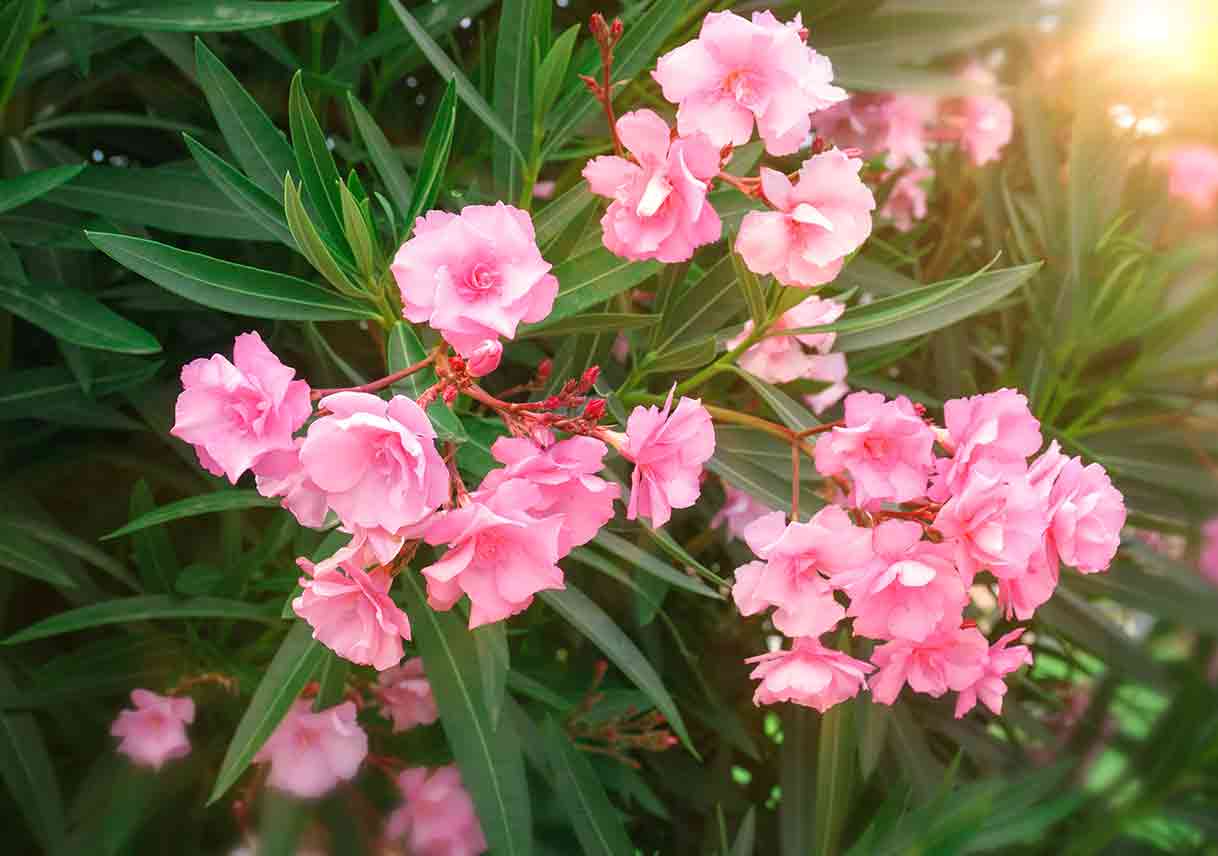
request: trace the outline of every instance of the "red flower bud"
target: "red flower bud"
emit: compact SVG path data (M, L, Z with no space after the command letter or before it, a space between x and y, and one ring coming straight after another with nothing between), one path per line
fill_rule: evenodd
M553 366L552 360L548 358L541 360L537 367L536 373L538 380L544 380L549 378L551 374Z
M583 415L590 420L598 420L604 415L606 408L606 403L604 399L592 399L587 402L585 406Z
M451 406L456 400L458 393L457 387L452 386L446 386L443 391L442 396L445 403Z
M600 372L599 366L594 365L587 369L581 377L579 386L580 390L585 392L591 389L595 384Z

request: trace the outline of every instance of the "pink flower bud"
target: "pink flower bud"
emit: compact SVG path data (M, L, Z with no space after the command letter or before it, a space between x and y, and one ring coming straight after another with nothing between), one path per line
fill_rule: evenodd
M474 377L482 377L492 372L499 366L503 350L502 345L498 340L488 339L479 345L469 356L467 364L467 371Z
M456 387L452 386L446 386L443 390L442 396L444 403L450 406L454 403L458 395L458 391Z
M598 420L604 415L606 408L606 402L602 399L594 399L587 402L584 411L584 416L589 419L594 420Z
M599 366L594 365L588 368L581 377L579 387L582 392L590 390L595 384L600 372Z

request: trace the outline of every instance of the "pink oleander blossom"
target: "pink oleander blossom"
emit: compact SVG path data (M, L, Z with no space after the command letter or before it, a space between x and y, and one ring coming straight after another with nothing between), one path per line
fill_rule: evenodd
M814 450L815 467L822 475L830 476L848 473L853 482L852 498L857 507L875 507L882 502L903 503L924 497L934 464L933 449L935 435L907 398L902 396L890 401L878 393L856 392L845 398L845 425L835 428L818 438Z
M182 392L175 405L175 423L170 433L194 446L205 469L214 474L224 474L233 484L265 454L279 450L291 451L294 446L293 435L307 420L312 410L309 386L305 381L293 380L296 371L282 363L265 345L257 332L236 336L232 362L220 354L190 362L181 369Z
M951 103L945 110L947 123L958 128L960 135L960 146L977 167L998 159L1013 135L1013 113L1008 103L1000 97L992 94L965 95ZM972 62L961 71L961 78L986 87L993 87L997 82L993 73L978 63Z
M1049 499L1050 515L1049 533L1053 549L1065 564L1085 573L1104 572L1114 559L1120 543L1120 535L1126 519L1126 510L1122 494L1115 488L1103 467L1097 463L1086 465L1078 458L1071 458L1064 463L1053 484Z
M862 161L835 149L811 156L804 162L794 186L785 174L763 167L761 171L762 188L767 202L776 210L748 212L743 219L735 246L749 269L758 274L772 274L785 286L812 287L824 284L836 278L846 257L860 246L871 233L875 201L871 192L859 178Z
M464 593L470 597L470 629L507 618L528 608L538 591L564 588L563 571L557 566L559 538L563 523L562 515L537 517L527 511L544 503L541 488L526 479L514 478L470 495L468 503L437 517L426 530L425 539L431 545L448 545L449 549L437 562L421 570L427 581L428 603L437 610L449 610Z
M807 379L825 383L827 386L817 392L803 396L804 400L814 413L819 416L849 393L850 388L846 381L848 370L846 355L841 353L831 353L814 357L815 362L810 365Z
M1059 582L1060 566L1056 552L1046 543L1033 554L1026 567L1016 573L1004 575L998 578L998 603L1006 618L1014 617L1022 621L1031 619L1036 610L1050 599Z
M299 580L303 593L292 601L293 611L313 627L313 636L343 658L360 665L370 665L381 672L397 665L403 656L402 640L412 638L407 617L388 594L393 579L385 568L378 567L366 572L357 561L348 560L339 567L324 569L301 557L297 562L306 575Z
M168 761L190 755L191 745L185 728L195 720L195 702L189 697L162 696L145 689L134 689L130 697L135 709L123 709L111 725L110 734L121 739L116 751L126 756L136 765L158 770Z
M616 123L617 134L633 159L610 155L595 157L582 170L592 192L612 200L601 221L604 245L616 255L633 260L655 259L668 263L687 261L697 247L719 240L722 222L707 198L711 180L719 173L720 150L700 133L672 139L667 123L653 111L644 109L624 114Z
M268 452L259 458L253 467L257 491L266 498L283 497L282 506L291 512L301 525L310 528L319 528L323 525L328 508L325 493L313 483L301 464L299 451L304 439L297 436L293 449Z
M620 486L599 477L607 447L602 441L587 436L573 436L555 443L550 439L544 448L529 438L501 437L492 446L492 457L506 466L489 472L479 488L480 492L494 489L509 479L524 479L537 487L539 502L525 510L538 518L561 514L562 522L558 540L559 558L566 556L573 548L588 543L614 515L614 501L620 496Z
M310 480L325 493L327 503L347 528L382 529L392 534L419 524L449 497L449 473L435 446L435 433L426 414L412 399L398 395L387 401L369 393L339 392L322 399L319 406L329 413L311 424L300 450L300 459Z
M881 94L858 94L817 114L813 119L816 132L839 148L858 148L868 160L884 154L889 168L896 169L909 164L923 168L928 162L928 128L936 118L937 106L934 98L922 95L885 93Z
M468 356L465 366L472 377L483 377L498 368L502 357L503 349L502 343L495 339L488 339L476 347Z
M759 705L787 701L813 708L822 713L837 704L855 696L866 686L866 674L875 670L874 666L822 645L815 637L796 638L791 649L772 652L747 659L746 663L757 664L749 676L760 681L754 695L754 704Z
M780 384L824 374L825 355L831 350L836 334L831 332L790 335L769 335L746 350L737 361L740 367L766 382ZM770 331L777 334L784 330L828 325L839 319L845 310L845 305L833 300L810 297L786 312L771 326ZM752 320L746 322L741 332L726 343L729 349L736 347L752 334L754 327Z
M1218 200L1218 148L1206 145L1197 144L1179 146L1172 149L1166 155L1168 170L1168 193L1172 196L1184 200L1199 211L1211 211Z
M458 768L454 764L429 771L423 768L409 768L400 773L397 781L404 803L391 814L386 824L385 837L391 841L404 840L411 856L477 856L487 851L488 845L481 828L472 799L463 785Z
M678 126L681 136L705 133L716 147L743 145L751 140L754 122L771 155L793 155L803 144L811 128L810 114L847 98L845 91L833 85L832 62L808 46L800 18L784 24L767 11L753 13L751 20L727 11L706 14L698 37L660 57L652 74L667 100L678 105Z
M1202 574L1213 583L1218 584L1218 516L1204 523L1201 528L1201 547L1199 561L1199 567Z
M1031 413L1025 396L1013 389L1003 388L991 393L950 400L944 406L944 423L946 430L941 436L953 457L937 461L937 472L930 495L934 501L943 502L962 488L973 466L983 460L1000 473L1021 474L1026 471L1028 457L1036 453L1042 442L1039 422Z
M870 530L853 524L846 511L830 504L805 523L786 523L785 514L777 511L760 518L745 529L745 540L763 562L754 562L737 569L732 595L741 613L748 616L777 606L772 619L776 627L787 636L818 636L832 629L846 613L833 597L831 579L835 575L856 571L870 563L874 557Z
M955 718L960 719L980 701L995 715L1001 715L1003 699L1007 690L1004 678L1024 665L1032 665L1033 659L1030 649L1024 645L1010 645L1024 634L1024 628L1018 628L1002 636L999 640L989 647L983 666L984 671L981 677L971 685L959 691L959 695L955 709Z
M915 223L924 219L928 211L928 197L926 183L934 177L934 171L928 168L915 168L902 173L895 181L884 204L879 211L880 216L890 220L898 231L909 232Z
M351 700L319 712L312 712L312 700L298 699L255 756L254 763L270 763L270 769L267 784L298 797L309 799L321 797L343 782L354 778L368 751L368 737L357 722L357 708Z
M897 639L878 646L870 658L878 669L869 682L873 698L879 703L892 705L906 683L913 691L939 698L949 690L959 692L974 686L985 674L989 651L985 636L973 626L942 631L921 642Z
M401 291L404 318L415 323L428 323L465 358L473 355L487 340L514 339L519 323L541 321L550 313L559 286L537 246L533 224L527 212L500 202L495 205L470 205L457 215L434 209L416 221L412 238L400 247L390 268Z
M400 665L380 673L373 691L379 703L382 715L391 720L394 734L422 725L429 725L438 721L438 709L429 683L425 677L423 659L416 657L407 660Z
M774 511L745 491L740 490L724 482L725 503L711 520L711 528L725 527L728 540L735 539L743 539L745 530L752 522Z
M682 397L673 410L671 391L663 407L638 406L629 414L625 435L617 440L619 453L634 464L627 518L647 517L655 529L665 525L671 517L671 509L691 507L700 495L702 467L715 451L715 437L710 415L699 400Z

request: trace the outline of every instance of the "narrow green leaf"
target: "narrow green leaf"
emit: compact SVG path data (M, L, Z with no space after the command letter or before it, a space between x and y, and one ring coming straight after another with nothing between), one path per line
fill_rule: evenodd
M409 208L405 210L404 233L413 229L416 218L432 208L438 194L449 157L456 124L457 98L455 84L451 79L438 106L426 139L414 189Z
M559 264L552 271L560 285L553 309L546 320L552 323L587 309L639 284L660 270L662 266L656 261L634 262L614 255L601 245L593 250Z
M595 538L594 543L621 559L637 570L658 578L674 586L708 598L721 600L722 596L697 578L684 573L625 539L602 528Z
M739 827L729 856L754 856L755 850L756 826L756 806L750 806Z
M114 312L86 292L65 286L23 283L0 279L0 308L13 313L63 340L82 347L132 354L151 354L161 351L160 345L150 333Z
M427 351L412 326L405 321L398 321L390 331L386 347L388 372L394 373L422 360L427 356ZM440 440L464 442L468 436L461 422L442 400L437 399L426 410ZM427 367L405 378L393 387L397 391L416 399L438 379L433 368Z
M716 337L710 334L677 344L667 350L648 354L644 359L643 368L646 373L661 373L686 371L704 366L715 359L718 347Z
M80 19L86 22L129 29L172 32L229 32L269 26L313 17L329 11L339 5L336 1L314 2L307 0L292 0L288 2L262 2L258 0L184 0L176 3L133 3L83 15Z
M285 176L283 194L285 215L296 246L309 262L311 266L339 291L345 294L354 296L360 293L358 286L344 272L306 212L297 186L291 175Z
M478 655L474 638L454 612L437 612L428 606L418 579L412 574L403 574L405 601L413 632L440 714L442 725L462 775L462 780L473 799L484 834L493 853L523 856L532 851L531 807L520 746L508 717L501 717L497 727L492 725L479 678Z
M797 431L803 431L821 424L812 412L797 402L780 389L756 377L750 373L738 367L733 367L734 371L752 387L788 428Z
M0 526L21 531L42 543L74 556L90 564L132 588L138 588L136 580L122 564L90 542L85 541L61 529L52 523L17 514L0 514Z
M347 185L340 182L339 189L341 200L344 233L348 244L352 250L357 268L367 282L375 281L376 271L376 252L372 235L359 202Z
M283 133L277 129L260 106L227 68L207 47L201 39L196 39L196 66L198 79L226 142L243 169L264 192L275 199L279 199L285 175L296 169L295 156Z
M581 27L577 24L568 28L554 43L546 55L539 68L536 81L535 114L538 122L543 122L562 90L575 44Z
M581 181L544 206L539 213L534 216L535 235L539 246L545 254L554 242L570 224L592 205L596 198L590 191L586 181Z
M139 569L146 588L154 591L169 592L175 590L174 582L178 574L179 565L167 530L159 527L150 527L133 534L132 542L136 564ZM129 518L135 520L156 510L155 501L146 481L142 478L136 484L132 491L129 509Z
M590 761L574 746L570 737L552 717L548 716L542 729L546 756L555 778L555 790L584 853L590 856L620 856L636 852Z
M233 600L209 597L179 599L164 595L145 595L100 602L62 612L17 632L3 641L3 645L11 645L101 626L149 620L181 620L197 618L274 622L280 619L264 606Z
M411 14L403 8L399 0L388 0L389 5L430 63L441 76L455 85L458 95L489 129L494 132L520 162L524 162L524 157L510 129L506 127L492 108L468 79Z
M303 85L302 73L298 71L291 83L289 101L289 116L292 142L301 179L309 200L320 214L324 232L337 243L343 234L341 207L338 185L341 181L334 159L326 144L326 139L310 104Z
M582 313L552 322L548 320L528 325L523 325L518 331L517 338L560 335L590 332L615 332L652 327L659 322L660 316L631 313Z
M126 535L154 526L158 526L174 520L217 512L279 506L279 500L261 497L255 490L243 489L226 489L181 500L161 506L131 521L122 527L104 536L100 540L108 540Z
M150 240L112 233L86 232L88 239L114 260L177 295L211 308L242 315L272 319L304 321L376 319L377 315L372 309L351 299L290 276L249 267L182 250Z
M730 258L722 258L703 272L701 276L689 283L669 286L677 291L665 300L660 333L651 350L658 353L670 351L677 346L717 332L746 308L736 280L736 271Z
M204 175L236 205L240 208L266 232L288 247L295 249L296 245L285 220L281 203L226 161L189 135L184 133L183 138Z
M79 165L61 166L29 172L15 177L0 180L0 213L19 207L72 180L84 170L84 163Z
M399 157L373 117L352 93L348 93L347 100L358 132L364 143L373 166L400 217L409 213L412 194L412 183Z
M198 135L207 133L206 129L175 119L139 114L132 114L116 112L80 112L54 117L27 125L24 130L25 136L33 136L56 130L90 127L147 128L177 133L187 133ZM93 2L93 0L75 0L75 2Z
M738 253L732 251L729 255L732 262L736 277L742 292L752 320L759 329L768 319L768 308L765 290L758 276L746 266Z
M857 775L855 720L855 706L852 700L835 705L821 716L816 764L816 786L814 830L815 848L812 852L830 854L838 852L841 837L851 806Z
M301 850L300 842L313 811L309 803L272 788L267 788L261 799L257 841L259 856L298 856Z
M515 157L511 149L495 146L492 153L493 172L497 187L513 202L520 198L523 182L524 153L531 152L533 144L533 109L534 89L533 22L534 0L504 0L499 5L499 29L494 58L493 91L493 107L513 140L521 157Z
M0 376L0 422L22 419L40 419L61 409L87 406L93 401L81 391L78 382L69 370L60 367L9 372ZM100 396L137 386L154 376L161 365L161 361L146 361L135 358L125 358L120 362L108 365L95 373L93 395Z
M479 627L472 631L476 647L483 694L491 727L497 728L506 695L506 680L510 665L510 651L508 645L505 621L501 621Z
M55 554L41 543L18 530L0 522L0 566L34 579L64 588L76 588L79 584L64 567Z
M803 856L822 853L814 847L815 823L814 804L816 783L815 743L816 739L816 714L808 708L796 705L788 705L782 716L782 748L779 764L779 775L782 797L779 808L780 850L782 856Z
M42 9L42 0L13 0L0 9L0 109L5 106L26 58Z
M302 621L296 621L269 664L239 723L227 749L208 801L209 805L217 801L236 783L317 670L327 649L312 638L310 625Z
M313 704L313 711L321 711L339 704L344 700L346 692L346 681L349 670L349 662L326 647L318 672L318 692Z
M18 807L34 837L46 853L56 852L63 841L67 825L60 789L53 764L41 732L33 715L28 713L0 713L0 776L7 787L13 803ZM0 662L0 693L11 694L17 691L4 665Z
M656 706L666 717L676 734L689 749L696 754L680 712L660 677L638 648L599 606L568 582L565 589L543 591L538 594L547 604L566 619L572 626L595 644Z

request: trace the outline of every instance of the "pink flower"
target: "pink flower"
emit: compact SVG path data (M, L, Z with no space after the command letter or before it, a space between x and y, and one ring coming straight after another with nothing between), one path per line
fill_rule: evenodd
M535 517L561 516L562 522L558 540L559 558L565 556L575 547L590 542L614 514L613 502L620 496L620 486L596 476L604 467L603 459L608 447L599 440L584 436L573 436L563 440L543 448L529 438L500 437L492 446L492 456L506 467L487 473L479 489L479 493L495 490L508 479L525 479L537 488L539 499L536 505L523 509Z
M488 339L476 347L469 355L466 364L469 374L474 377L481 377L491 373L500 365L503 349L502 344L496 339Z
M930 495L933 500L941 502L962 488L974 464L985 459L995 471L1010 474L1022 474L1027 468L1026 459L1038 450L1042 442L1039 423L1029 410L1027 398L1013 389L1003 388L991 393L947 401L944 410L945 435L940 437L954 457L937 461L937 473Z
M1023 634L1025 628L1019 628L1004 635L988 649L983 674L976 682L960 691L955 710L955 718L959 719L972 709L979 700L996 715L1001 714L1003 699L1007 689L1003 678L1024 665L1032 665L1033 659L1030 649L1025 645L1008 646Z
M866 685L866 674L874 670L874 666L822 645L815 637L796 638L791 649L773 652L750 658L745 662L758 664L749 676L761 681L754 694L754 704L759 705L787 701L813 708L822 713L840 702L853 697Z
M1214 517L1201 526L1202 538L1199 565L1202 574L1214 583L1218 584L1218 517Z
M1070 458L1063 465L1053 484L1050 496L1050 519L1049 532L1053 548L1064 563L1084 573L1093 573L1106 570L1114 558L1120 543L1120 534L1126 518L1126 511L1122 494L1115 488L1103 467L1096 462L1085 466L1079 458Z
M313 627L313 637L350 662L372 666L381 672L398 664L403 655L402 640L412 638L408 618L387 594L393 580L387 570L380 567L366 572L359 562L349 559L339 567L322 568L301 557L296 562L307 576L299 579L304 592L292 601L293 611Z
M544 502L540 487L518 477L471 495L468 503L436 518L426 531L426 542L432 545L449 544L449 549L441 559L421 571L427 579L428 603L437 610L449 610L464 593L471 598L470 629L501 620L527 609L537 591L564 588L562 569L557 566L559 538L563 523L561 514L538 518L527 511Z
M824 373L825 356L832 347L836 333L822 333L768 336L750 347L738 360L739 366L764 381L779 384ZM811 297L784 313L770 329L776 333L783 330L827 325L837 320L845 310L845 305L833 300ZM751 320L746 322L741 332L727 343L727 348L735 348L752 333L754 326Z
M177 400L172 434L194 445L204 468L215 474L223 473L233 483L262 456L268 452L293 449L293 433L303 425L312 411L309 386L303 381L292 381L296 371L282 363L264 344L257 332L239 335L234 342L234 363L218 353L207 359L196 359L182 368L181 379L184 388Z
M871 678L870 687L874 700L884 704L892 704L906 683L915 691L938 698L949 690L960 692L972 687L984 676L989 651L985 637L974 627L942 631L922 642L897 639L875 648L871 660L880 670Z
M298 699L253 759L255 763L270 763L269 785L301 798L316 798L324 795L340 783L354 778L368 751L368 737L356 721L357 711L354 703L349 701L316 713L312 711L312 700Z
M928 164L927 141L927 128L935 119L937 108L935 99L923 95L887 94L858 94L817 114L813 122L819 136L826 138L839 148L858 148L869 159L885 153L888 168L896 169L910 163L920 167Z
M915 168L905 172L895 181L883 206L880 210L880 215L890 220L898 231L907 232L911 230L915 222L925 218L928 210L928 196L925 183L934 177L934 171L928 168Z
M981 94L960 97L955 105L947 108L949 123L958 124L960 131L960 145L976 166L981 166L999 158L1002 150L1010 142L1013 132L1013 115L1010 106L1001 98L995 95ZM968 65L961 73L962 78L986 86L996 85L996 78L989 70L975 62Z
M854 618L853 630L857 634L877 639L901 638L921 643L936 632L958 627L967 598L965 587L952 561L952 548L945 544L935 544L922 539L922 525L911 521L889 519L878 524L872 532L872 544L877 557L872 565L860 571L835 577L832 583L845 587L852 600L847 615Z
M786 523L784 514L777 511L760 518L745 529L745 538L751 549L764 561L750 563L737 569L732 595L741 613L746 616L758 613L772 606L777 608L772 618L775 627L787 636L818 636L832 629L846 613L834 598L829 577L858 570L871 562L874 556L870 530L853 525L845 510L830 504L805 523Z
M465 358L471 356L485 340L513 339L519 323L541 321L550 313L559 286L537 246L532 221L526 212L500 202L493 206L470 205L457 215L433 209L415 222L413 237L398 250L391 268L401 292L404 318L415 323L428 323Z
M299 451L304 439L297 437L293 449L267 452L253 466L257 490L262 496L270 498L283 496L282 506L290 511L302 526L318 529L323 525L327 510L326 494L311 481L301 464Z
M400 395L386 401L368 393L339 392L322 399L319 406L330 413L311 424L299 454L309 479L326 494L326 502L350 531L357 527L397 532L420 523L448 498L450 476L434 445L435 433L427 416L413 400Z
M849 392L850 388L846 381L848 370L846 355L838 352L815 357L809 368L807 379L829 384L818 392L804 396L804 400L817 416L840 401Z
M111 725L110 734L121 739L116 751L126 756L137 765L159 770L165 762L190 755L191 747L185 726L193 722L195 714L195 702L188 697L162 696L145 689L134 689L130 695L135 709L123 709Z
M592 192L612 200L601 221L604 245L616 255L633 260L654 259L664 262L680 262L690 259L695 248L716 241L721 235L721 221L707 199L710 182L719 172L720 150L701 134L671 140L668 124L651 110L644 109L624 114L616 123L617 134L634 160L616 156L599 156L588 162L583 171Z
M845 399L845 426L837 427L817 440L814 451L816 468L822 475L830 476L848 472L853 482L853 502L860 507L875 507L882 502L903 503L925 496L934 461L933 454L935 435L905 396L888 401L879 393L855 392Z
M473 802L463 785L458 768L454 764L429 772L423 768L408 768L398 775L398 783L404 802L388 819L384 836L392 841L405 839L410 856L476 856L486 852L488 846L478 820Z
M812 287L832 281L838 275L845 257L858 248L870 234L872 226L871 212L875 207L874 196L858 177L862 162L835 149L811 157L801 166L798 182L793 186L786 175L768 168L761 168L761 180L765 198L775 211L750 211L744 216L735 247L749 269L758 274L772 274L785 286Z
M1218 149L1207 145L1180 145L1167 153L1169 176L1168 191L1171 196L1183 199L1200 211L1207 211L1213 208L1218 198Z
M710 416L699 400L682 397L673 411L671 390L663 408L637 406L629 415L625 437L618 440L620 454L634 464L627 518L633 520L640 516L649 518L652 526L658 528L669 521L672 509L691 507L700 495L700 480L703 465L714 453L715 438Z
M438 720L438 709L430 685L426 679L422 658L415 657L407 660L400 665L380 673L374 692L380 703L382 715L392 720L393 733L398 733L422 725L430 725Z
M748 525L773 511L745 491L736 489L725 482L723 486L725 494L725 503L711 520L711 528L717 528L726 525L728 539L743 538L744 531Z
M1038 608L1050 599L1059 581L1059 562L1056 554L1047 546L1043 546L1033 554L1026 568L1012 574L998 577L998 602L1007 618L1015 617L1021 620L1029 620Z

